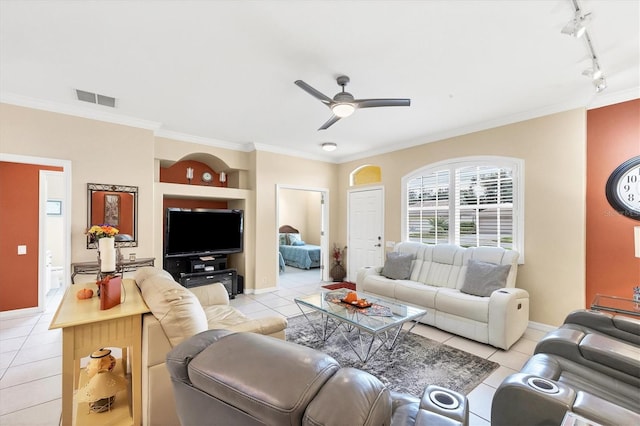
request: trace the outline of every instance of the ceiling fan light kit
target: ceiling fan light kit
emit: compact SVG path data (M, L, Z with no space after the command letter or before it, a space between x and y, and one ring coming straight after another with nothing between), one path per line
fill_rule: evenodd
M331 107L332 111L337 117L344 118L349 116L352 115L355 110L355 108L352 104L348 103L336 103L332 108Z
M345 87L350 80L348 76L343 75L337 78L337 83L343 90L336 94L332 99L301 80L296 80L295 84L330 108L333 114L331 118L321 126L318 130L325 130L342 118L348 117L354 113L356 109L376 107L399 106L410 106L410 99L355 99L351 93L345 91Z

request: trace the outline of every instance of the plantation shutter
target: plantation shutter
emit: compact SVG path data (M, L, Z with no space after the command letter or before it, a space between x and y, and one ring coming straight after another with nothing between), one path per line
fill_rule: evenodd
M468 166L456 169L455 228L455 243L465 247L480 246L494 246L512 249L513 243L513 180L511 170L492 166Z
M441 170L411 179L407 185L408 215L407 220L407 233L409 241L414 241L433 244L442 243L447 243L449 239L449 170Z
M464 247L493 246L516 250L514 243L514 167L483 161L478 163L468 162L456 162L443 167L422 170L406 181L406 240L432 244L453 243Z

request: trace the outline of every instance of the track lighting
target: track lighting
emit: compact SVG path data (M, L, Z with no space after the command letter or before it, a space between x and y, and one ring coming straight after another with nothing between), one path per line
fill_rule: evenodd
M583 15L579 8L576 8L575 14L573 19L568 22L561 31L561 33L569 35L578 38L582 37L586 31L586 25L589 20L590 13L585 14Z
M582 75L586 76L592 79L596 92L599 93L607 88L607 84L604 75L597 58L590 36L586 29L586 24L590 18L591 13L583 14L576 0L571 0L575 11L573 19L567 23L561 31L561 33L570 35L577 38L584 37L592 62L592 66L582 72Z
M337 144L335 143L330 142L326 142L321 144L322 149L329 152L333 151L337 149Z

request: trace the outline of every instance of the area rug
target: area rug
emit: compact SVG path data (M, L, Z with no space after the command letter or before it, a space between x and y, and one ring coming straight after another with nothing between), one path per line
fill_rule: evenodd
M341 334L337 331L324 343L320 341L305 317L301 315L288 319L287 340L319 350L330 355L344 367L355 367L366 371L377 377L391 390L421 397L425 387L430 384L442 386L466 395L472 390L497 368L499 364L412 333L406 334L392 352L382 347L367 363L362 363L345 341ZM310 317L317 320L316 314L311 314Z
M351 282L339 282L341 283L336 283L332 284L324 285L321 287L328 289L333 290L345 288L355 292L356 288L356 284Z

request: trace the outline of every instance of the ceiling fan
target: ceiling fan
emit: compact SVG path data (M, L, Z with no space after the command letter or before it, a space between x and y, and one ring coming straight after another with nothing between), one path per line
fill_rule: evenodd
M348 76L339 76L337 79L337 84L342 87L342 91L336 94L332 99L301 80L296 80L295 84L319 100L330 108L333 114L331 118L321 126L318 130L325 130L342 118L350 116L356 109L363 108L379 107L398 106L410 106L410 99L354 99L353 95L345 91L345 87L350 80Z

